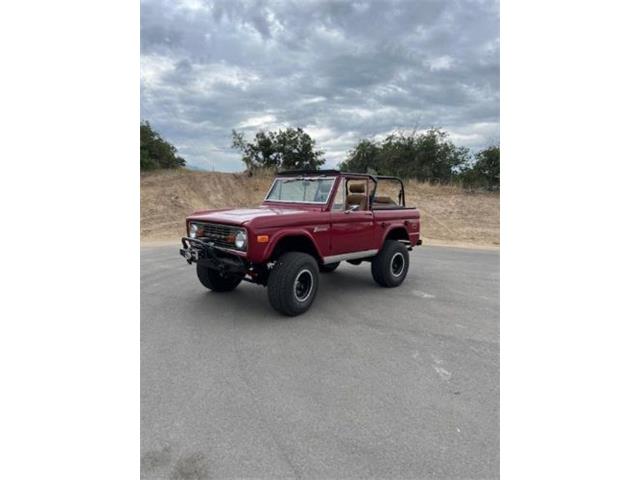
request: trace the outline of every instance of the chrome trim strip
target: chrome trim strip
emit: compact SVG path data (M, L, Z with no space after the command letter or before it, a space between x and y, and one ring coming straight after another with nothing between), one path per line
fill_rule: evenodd
M326 205L328 203L335 184L336 176L309 176L301 178L306 178L318 180L326 180L331 178L332 180L331 186L329 192L326 202L300 201L284 200L280 200L268 199L269 196L274 188L277 181L288 177L276 177L268 191L268 192L263 201L264 202L284 203L301 204ZM299 178L297 177L290 177L293 178Z
M349 253L331 256L323 257L323 264L333 263L341 261L353 260L365 258L373 256L378 253L378 249L369 250Z

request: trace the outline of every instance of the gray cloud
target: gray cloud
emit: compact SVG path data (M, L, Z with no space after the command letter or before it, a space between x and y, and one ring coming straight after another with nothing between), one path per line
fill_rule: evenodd
M141 115L175 145L191 166L229 171L243 169L238 153L229 148L232 128L252 134L260 128L301 127L310 132L327 155L327 166L334 166L360 138L383 136L393 131L436 126L447 129L456 143L477 149L499 140L499 7L496 1L415 0L359 1L280 1L143 0L141 6Z

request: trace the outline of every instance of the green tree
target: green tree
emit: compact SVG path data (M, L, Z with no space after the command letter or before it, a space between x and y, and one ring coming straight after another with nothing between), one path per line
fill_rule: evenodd
M466 148L456 146L450 140L447 132L440 129L433 128L421 133L395 133L388 136L381 143L373 140L361 140L348 154L348 158L338 167L343 171L366 172L374 172L381 175L390 175L421 180L449 182L455 178L458 172L469 160L469 153Z
M380 163L381 157L381 148L379 144L372 140L364 139L359 141L357 145L348 153L348 160L339 165L339 169L343 171L378 174L381 167Z
M252 142L247 141L243 133L232 130L232 148L239 150L242 154L242 159L245 164L246 169L250 171L261 168L296 169L304 169L315 170L324 164L323 151L315 148L315 141L301 128L289 128L282 130L265 132L261 130L257 132Z
M149 123L145 121L140 123L140 170L147 170L185 167L186 163L184 159L176 155L177 149L172 145L161 137L157 132L153 130Z
M460 174L464 186L470 188L483 188L491 190L499 190L500 186L500 148L498 144L487 148L477 153L474 158L474 161L467 166Z

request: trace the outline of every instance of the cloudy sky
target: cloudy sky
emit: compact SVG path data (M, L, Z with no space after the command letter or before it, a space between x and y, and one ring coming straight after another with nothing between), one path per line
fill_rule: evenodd
M394 130L424 129L435 126L447 129L455 143L475 150L499 141L499 4L495 1L422 0L372 1L285 1L141 0L141 116L177 147L189 166L235 172L243 168L239 153L230 148L232 128L252 136L257 130L302 126L326 153L327 167L333 167L360 138L383 137Z

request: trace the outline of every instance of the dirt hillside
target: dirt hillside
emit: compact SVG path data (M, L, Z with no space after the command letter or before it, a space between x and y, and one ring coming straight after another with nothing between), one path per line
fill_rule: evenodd
M272 180L272 176L250 177L243 174L210 172L200 172L185 170L171 170L141 174L140 184L141 200L141 238L142 242L172 240L184 234L184 218L195 210L205 208L245 207L260 205ZM426 243L485 247L499 247L499 193L469 193L458 187L437 185L408 181L405 185L407 206L418 206L422 217L422 238Z

